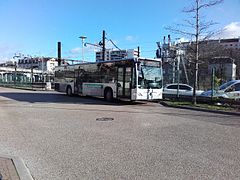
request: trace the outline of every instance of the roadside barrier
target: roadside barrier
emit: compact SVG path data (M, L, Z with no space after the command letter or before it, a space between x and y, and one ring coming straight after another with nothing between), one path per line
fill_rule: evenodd
M37 82L31 83L18 83L8 82L10 83L3 82L5 83L1 82L0 85L0 86L5 87L18 88L23 89L27 89L32 90L30 89L37 90L50 90L54 88L54 83Z

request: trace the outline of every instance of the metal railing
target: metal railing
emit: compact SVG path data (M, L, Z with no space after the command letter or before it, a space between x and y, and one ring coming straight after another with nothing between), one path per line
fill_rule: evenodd
M20 82L0 82L0 86L4 87L19 88L26 89L41 90L46 90L46 83L44 82L33 82L35 83L27 82L22 83Z

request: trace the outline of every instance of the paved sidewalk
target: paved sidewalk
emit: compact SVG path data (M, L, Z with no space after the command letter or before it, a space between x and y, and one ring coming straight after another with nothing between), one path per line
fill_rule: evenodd
M29 171L23 162L22 159L15 157L0 155L0 180L33 180L32 176L30 175Z

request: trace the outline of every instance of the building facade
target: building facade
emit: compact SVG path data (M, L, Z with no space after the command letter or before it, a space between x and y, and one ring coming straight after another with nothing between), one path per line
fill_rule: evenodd
M226 82L231 80L235 80L236 78L236 64L234 63L234 59L227 57L214 57L216 58L212 58L210 62L208 67L208 71L211 72L214 67L215 71L215 74L217 77L221 79L221 81Z
M105 60L116 60L132 58L137 57L139 56L139 52L137 50L131 49L127 49L129 50L106 50L105 53ZM97 52L96 53L96 61L102 61L103 59L103 52L101 51Z
M240 38L233 38L231 39L222 39L218 40L218 43L225 48L236 49L236 50L240 49Z
M216 77L220 79L223 82L234 79L238 79L240 76L240 72L239 68L240 62L239 56L236 52L240 52L240 38L229 38L231 39L208 40L204 41L200 41L201 50L201 54L199 62L199 70L198 74L199 82L199 88L207 89L211 84L212 70L214 67ZM165 83L173 83L178 75L175 73L178 73L180 77L180 82L189 84L193 86L194 80L194 65L195 59L194 48L195 42L189 42L171 43L169 38L169 42L164 41L162 46L159 46L159 50L160 54L156 54L163 59L163 67L164 77ZM182 54L179 69L179 73L176 69L176 65L178 61L178 50L185 51Z
M205 40L204 43L200 41L200 45L202 43L204 44L205 43L209 45L219 45L223 47L224 48L229 49L233 49L237 50L240 49L240 37L238 38L222 39L214 40L216 39L212 40ZM193 42L183 42L176 44L182 46L184 48L186 48L192 44L194 44L194 40Z
M32 58L24 57L26 58L18 59L17 66L18 68L31 69L31 68L40 70L44 72L45 73L50 74L54 72L54 68L58 65L57 59L53 58L48 58L44 57L38 58Z

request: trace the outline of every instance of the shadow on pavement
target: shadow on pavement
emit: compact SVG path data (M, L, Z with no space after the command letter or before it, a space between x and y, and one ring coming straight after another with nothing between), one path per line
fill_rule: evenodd
M112 102L108 102L106 101L102 98L89 97L75 96L70 97L64 94L62 94L55 92L28 92L30 93L24 92L0 92L0 96L14 100L22 102L37 103L59 103L78 104L84 104L103 105L112 105L117 106L128 105L145 104L145 102L138 102L124 101L116 100Z

